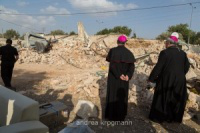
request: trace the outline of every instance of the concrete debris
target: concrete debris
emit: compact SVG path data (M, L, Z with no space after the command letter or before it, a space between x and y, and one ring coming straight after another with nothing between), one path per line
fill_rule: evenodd
M189 47L190 51L191 51L198 54L200 53L200 49L199 45L190 45Z
M101 68L103 66L109 67L105 59L110 48L115 47L117 42L116 42L118 35L114 35L88 36L83 27L82 23L78 23L79 30L78 32L78 36L59 36L58 42L55 43L50 51L46 53L39 53L27 48L23 48L19 49L20 53L19 63L32 63L43 64L58 65L58 66L67 64L72 66L77 69L84 70L92 70L86 74L80 73L78 76L74 77L71 75L64 75L63 77L59 77L53 78L49 80L49 87L58 90L66 90L72 94L80 96L84 96L90 99L95 98L106 98L107 78L108 74L106 70L99 74L99 71L102 71ZM135 103L136 105L140 102L149 104L152 100L154 91L153 87L149 91L146 88L148 84L147 80L150 73L157 62L159 54L164 48L164 44L160 44L160 42L151 40L129 39L127 43L127 47L132 51L137 59L135 72L130 82L129 98L129 102ZM91 117L96 117L97 113L96 109L93 110L94 106L90 103L83 101L79 101L75 110L78 116L85 118ZM192 66L189 71L187 75L187 81L193 80L198 77L196 71L200 70L200 58L199 54L188 51L187 53L190 62ZM189 97L189 101L186 108L195 108L195 110L200 110L199 103L199 95L190 92ZM194 85L192 81L187 85L191 88L195 88L200 85ZM86 114L86 112L90 112L90 114Z
M146 92L147 96L146 94L147 101L152 101L153 99L154 90L147 90Z
M196 103L197 99L197 95L191 92L189 94L189 98L188 98L190 102L195 103Z
M188 58L190 63L192 67L192 68L196 68L197 65L195 60L191 58Z
M195 114L191 112L185 112L183 118L183 120L188 120L193 118Z
M84 26L83 26L82 22L78 22L78 38L84 41L84 43L88 44L89 40L89 37L85 30Z
M195 69L200 70L200 52L199 54L190 52L188 52L187 55L191 64ZM191 61L191 59L192 59L192 60Z
M33 33L26 33L24 37L24 41L22 42L22 46L26 48L30 48L35 50L40 53L42 53L48 51L51 47L50 42L46 40L43 36L37 35Z
M189 94L188 101L186 106L186 110L191 110L192 109L194 111L199 111L200 109L200 96L192 92L189 92Z
M80 117L84 119L87 119L91 117L98 117L98 113L97 108L92 102L83 100L79 100L74 110L75 114Z
M188 80L193 79L197 77L196 72L195 74L194 69L190 68L187 74L186 75L186 79Z
M158 59L158 55L154 54L151 54L149 57L149 64L151 65L155 65L156 64Z

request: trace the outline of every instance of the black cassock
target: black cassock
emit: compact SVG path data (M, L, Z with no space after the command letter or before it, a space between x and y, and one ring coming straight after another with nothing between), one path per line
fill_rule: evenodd
M182 120L187 99L188 98L186 84L186 78L185 76L189 69L190 64L189 63L186 53L183 51L178 49L178 48L174 46L166 49L162 51L161 52L157 63L150 75L149 80L151 82L156 82L156 84L155 91L151 108L149 117L151 120L155 120L160 122L167 121L171 122L172 121L178 122L182 122Z
M120 79L120 77L123 73L126 77L127 74L130 80L131 79L134 71L135 66L134 65L135 59L133 54L124 46L119 46L111 49L110 50L106 59L106 61L110 62L109 69L107 87L106 105L105 114L105 118L111 121L122 121L124 120L126 115L127 115L128 98L129 82L130 81L124 81Z

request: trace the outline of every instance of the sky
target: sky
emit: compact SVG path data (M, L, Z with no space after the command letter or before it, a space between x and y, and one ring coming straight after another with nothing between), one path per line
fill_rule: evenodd
M74 31L77 32L77 22L81 21L84 25L86 32L90 35L96 34L96 32L105 28L112 28L116 26L127 26L134 31L131 33L136 33L137 37L148 39L153 39L163 32L166 31L169 26L184 23L190 24L190 19L192 21L191 25L191 29L197 32L200 32L200 3L198 4L189 5L173 7L164 8L160 8L145 10L135 10L123 12L102 13L98 14L70 15L60 15L56 16L51 14L68 14L90 12L114 11L119 10L136 9L152 7L161 6L180 4L195 2L200 2L200 0L0 0L0 33L4 32L9 29L14 29L20 33L21 35L27 32L33 32L37 33L40 32L50 33L50 31L60 29L66 32ZM11 13L12 14L28 14L26 15L7 15ZM192 7L195 7L193 11L192 19L191 19ZM32 15L30 14L40 14L38 15ZM51 15L44 15L49 14Z

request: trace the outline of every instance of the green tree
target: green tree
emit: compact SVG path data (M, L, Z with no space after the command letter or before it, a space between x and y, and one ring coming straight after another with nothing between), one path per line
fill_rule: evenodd
M192 45L195 41L195 39L196 33L194 31L190 30L188 24L177 24L179 25L171 26L168 28L169 33L170 32L177 32L181 34L182 34L183 38L184 41L188 42L188 38L190 35L190 42Z
M195 44L200 44L200 32L197 32L195 38Z
M109 29L106 28L96 33L98 35L103 35L110 34L110 33Z
M78 35L73 31L72 31L68 34L71 35Z
M13 38L18 39L20 36L20 34L14 30L12 29L7 30L4 34L4 37L7 38Z
M50 34L53 35L65 35L65 32L61 30L54 30L53 32L52 30Z
M195 44L196 39L199 39L197 38L196 37L196 32L192 31L190 33L190 44ZM187 38L187 40L188 40L188 39Z
M173 33L171 32L164 32L162 33L158 36L155 38L158 40L165 40ZM179 39L183 41L184 41L183 36L180 32L179 34Z
M128 36L130 36L130 35L132 31L133 30L129 28L126 26L121 27L123 26L117 26L113 28L112 32L115 33L124 34Z
M171 33L169 32L164 32L162 33L155 38L158 40L164 40L169 37Z
M196 38L197 40L196 35L197 34L193 31L189 29L188 24L176 24L178 25L169 26L166 32L161 33L156 39L160 40L164 40L171 35L172 32L178 32L179 34L179 38L183 41L188 42L188 38L190 35L190 42L191 44L195 43Z
M177 32L183 35L183 40L187 42L188 41L188 37L191 31L192 32L190 29L189 31L188 24L177 24L179 25L170 26L167 31L170 32Z
M137 37L136 33L133 33L133 36L130 38L137 38Z
M127 27L128 26L117 26L111 29L108 29L106 28L96 33L98 35L103 35L113 33L120 34L124 34L128 36L130 36L130 35L132 31L132 29Z

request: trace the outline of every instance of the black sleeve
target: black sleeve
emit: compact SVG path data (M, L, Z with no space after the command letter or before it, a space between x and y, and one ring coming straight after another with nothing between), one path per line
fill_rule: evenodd
M184 70L185 74L189 71L190 65L189 61L186 54L185 55L185 63Z
M132 77L135 69L135 64L134 63L130 63L129 66L129 68L126 75L128 75L129 79L129 81Z
M121 75L120 71L118 70L118 66L116 66L120 64L119 63L111 62L110 65L110 72L114 75L116 79L119 79Z
M158 61L156 65L153 69L149 77L149 81L152 82L156 82L156 81L162 70L165 62L166 62L166 53L165 55L164 51L161 51L160 55L159 56Z
M110 48L110 52L109 50L108 54L106 58L106 61L110 62L111 57L112 53L112 50Z
M2 48L0 46L0 55L2 55Z
M16 48L14 48L14 55L17 56L18 56L18 52Z

